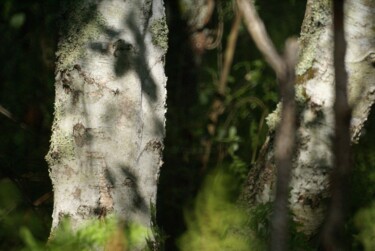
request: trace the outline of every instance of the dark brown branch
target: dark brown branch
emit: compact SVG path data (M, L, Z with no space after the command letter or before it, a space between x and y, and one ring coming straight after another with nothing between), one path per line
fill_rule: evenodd
M289 215L288 211L289 187L295 143L295 132L296 128L294 92L295 72L295 67L297 59L298 47L296 39L289 39L286 43L284 59L279 55L267 33L263 22L258 15L251 0L237 0L238 5L244 17L246 26L256 45L263 55L268 63L276 73L278 78L282 100L282 108L281 121L276 133L275 148L275 156L277 173L276 190L276 195L273 212L270 250L288 251L289 228L288 227Z
M238 36L239 29L241 22L241 15L238 11L235 16L235 18L233 22L231 31L228 37L227 46L224 57L224 63L219 82L218 89L219 94L224 94L226 89L227 81L230 71L232 64L234 54Z
M217 92L219 97L214 99L211 108L209 115L210 122L207 127L210 136L214 136L216 132L216 128L219 116L224 112L224 106L222 98L225 96L225 92L227 84L227 80L232 64L234 54L237 41L239 28L241 23L241 15L237 12L234 19L230 33L228 36L228 40L225 52L223 70L222 70L217 88ZM202 171L204 171L208 164L211 152L212 144L212 140L210 139L205 142L204 153L202 158L202 162L203 166Z
M295 132L296 128L295 109L294 87L295 77L295 67L297 58L298 47L296 39L288 39L285 48L285 58L286 72L281 76L286 76L279 79L280 91L282 99L282 108L281 121L276 133L275 148L275 159L277 172L276 193L273 212L271 236L271 250L286 251L288 250L289 228L288 229L289 215L288 203L289 195L289 187L292 165L295 142Z
M332 196L330 208L328 215L327 223L324 228L323 243L325 250L345 250L344 227L349 202L348 198L349 184L349 177L351 169L350 129L351 111L348 102L347 86L348 78L345 68L346 43L344 35L344 0L333 0L334 46L335 97L334 109L335 119L335 135L333 144L334 162L334 169L331 176L331 186Z
M286 73L286 67L283 60L278 53L273 44L266 30L263 22L256 11L252 0L237 0L238 7L242 14L244 18L245 24L254 41L256 45L263 55L268 64L271 66L278 76L280 78L286 78L282 75Z

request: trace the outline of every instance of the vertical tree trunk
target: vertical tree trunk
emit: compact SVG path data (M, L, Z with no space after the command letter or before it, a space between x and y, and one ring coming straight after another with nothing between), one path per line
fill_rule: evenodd
M333 136L334 122L333 112L334 90L333 41L331 1L321 0L308 0L307 7L300 39L300 57L296 72L297 76L296 85L296 100L300 110L299 121L299 127L297 131L297 151L293 161L293 169L291 181L290 206L296 222L300 223L300 230L309 236L315 233L322 223L327 207L326 201L330 198L329 185L329 176L333 163L331 141ZM357 141L375 98L375 55L374 30L375 20L373 14L375 10L375 2L360 0L347 0L345 7L345 35L347 42L347 52L345 63L348 74L349 87L348 91L350 104L353 110L353 116L351 122L351 137L353 142ZM280 108L268 116L268 124L270 128L270 136L262 150L260 158L256 166L250 172L243 194L242 199L251 206L272 201L274 197L275 183L274 140L274 131L280 120Z
M157 184L162 158L165 119L166 79L164 72L164 58L167 48L167 31L163 0L109 0L103 1L91 0L64 1L61 24L61 34L57 53L55 110L50 149L46 157L49 164L54 193L54 204L52 229L59 225L62 216L68 216L72 221L74 227L78 227L85 219L105 217L108 213L113 213L122 219L146 226L150 225L150 205L156 201Z

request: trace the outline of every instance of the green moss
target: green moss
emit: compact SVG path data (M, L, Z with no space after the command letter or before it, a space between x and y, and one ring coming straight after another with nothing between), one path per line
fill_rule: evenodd
M277 127L281 120L282 104L280 101L277 105L275 110L266 117L266 122L271 132L275 131ZM304 107L307 101L308 101L308 97L305 91L305 90L304 86L300 85L296 85L295 88L295 101L298 108Z
M194 210L185 212L185 216L187 227L187 231L182 235L178 241L178 245L181 251L200 250L210 251L217 250L235 250L242 251L249 250L250 243L246 236L242 235L238 232L246 226L246 213L233 202L233 193L235 193L237 181L235 177L222 170L217 170L206 177L204 186L198 195L195 202Z
M84 57L86 49L85 45L91 40L98 37L105 26L104 18L97 11L95 5L87 5L77 1L78 2L69 4L66 8L67 10L62 14L68 17L61 26L62 37L61 37L56 55L58 57L57 68L59 71L72 68L78 59Z
M354 220L356 227L360 230L356 237L356 239L360 241L362 244L364 248L363 250L369 251L375 249L374 235L375 231L375 203L373 203L370 207L362 209L357 213Z
M303 105L308 101L308 97L306 93L305 88L303 85L296 85L295 88L295 100L298 106L299 105Z
M304 75L307 70L312 68L315 57L316 51L317 42L317 38L313 38L311 39L316 41L314 43L310 43L305 47L301 53L301 55L299 63L298 62L296 73L297 71L297 75Z
M62 105L56 102L54 116L54 120L52 128L52 134L50 142L50 149L48 153L45 158L50 167L54 165L59 162L61 158L65 158L72 159L75 154L74 145L74 141L72 135L62 131L58 125L63 114Z
M278 102L276 109L266 117L266 122L268 126L270 131L275 131L276 128L280 122L281 118L281 112L282 106L281 101L279 104Z
M167 26L165 17L158 19L153 21L153 22L150 27L150 29L152 36L152 42L157 46L161 48L165 52L167 51L168 47L168 28Z
M304 21L303 26L301 33L300 44L300 48L302 48L300 52L300 58L299 62L297 66L296 72L298 76L304 75L306 71L312 68L316 55L321 37L322 32L326 29L325 27L331 23L331 0L327 0L325 1L311 1L311 5Z

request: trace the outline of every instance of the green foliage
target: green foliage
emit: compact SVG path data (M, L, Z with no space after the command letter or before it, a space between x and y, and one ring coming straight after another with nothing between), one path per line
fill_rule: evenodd
M25 247L21 250L28 251L41 251L46 249L43 244L35 239L31 232L28 228L23 227L23 228L20 229L20 235L22 238L24 242L26 247Z
M251 164L255 163L260 148L265 140L268 130L265 120L270 108L276 104L278 97L275 80L273 76L269 74L265 64L263 61L256 59L252 61L239 58L237 63L233 67L232 74L228 78L228 85L224 100L225 111L220 117L217 126L217 133L213 141L215 142L213 155L219 155L218 159L217 166L230 166L230 169L243 181L246 176ZM207 67L203 75L210 81L202 83L201 91L199 93L199 99L202 106L209 106L215 97L217 81L219 77L219 73L216 68Z
M354 220L356 226L360 231L356 238L363 246L365 251L370 251L375 250L375 204L374 202L371 206L360 210L356 215Z
M272 203L260 204L246 211L236 202L236 188L238 188L238 180L229 172L218 169L208 175L196 199L194 209L185 211L185 219L187 226L187 231L182 235L178 241L178 245L181 251L196 250L229 250L260 251L267 250L270 237L270 233L272 209ZM289 244L292 250L313 250L305 236L297 231L297 225L290 220L290 227L291 239Z
M156 208L154 204L150 202L151 208L151 227L152 237L147 237L146 240L148 249L154 251L161 251L165 250L165 242L167 238L167 237L162 229L158 226L156 218Z
M223 116L227 118L224 121L223 126L230 125L236 127L238 136L240 140L238 155L242 160L248 163L254 163L256 159L259 150L265 139L268 130L265 124L265 119L271 107L275 106L278 98L275 80L272 75L268 75L264 62L256 59L252 61L240 61L233 66L233 83L230 83L226 101L228 108L228 112ZM239 78L234 76L242 76ZM248 164L247 169L250 168Z
M251 249L249 250L258 251L267 250L271 235L271 220L273 209L273 203L268 203L264 204L260 204L251 208L249 211L249 234L251 237ZM298 232L298 225L292 219L292 213L289 216L289 234L290 232L289 249L292 250L299 250L310 251L314 250L309 241L304 234Z
M238 135L237 128L233 126L232 126L227 130L229 131L226 131L222 128L219 129L218 135L216 139L216 141L221 143L225 143L228 153L232 159L232 160L228 166L229 166L229 170L240 180L244 180L246 177L248 170L248 165L235 153L238 151L239 147L239 143L241 142L241 138Z
M104 246L105 243L114 232L116 228L116 222L114 218L109 218L102 222L101 220L93 220L78 229L76 232L72 231L70 223L68 219L63 220L60 226L53 232L51 240L48 244L51 249L58 250L89 250L97 246Z
M17 13L13 15L10 20L10 25L14 28L18 29L24 24L25 20L25 14L23 13Z
M55 251L63 251L80 250L85 251L94 250L102 248L106 250L132 250L144 246L146 239L150 239L151 232L149 228L136 224L125 224L119 221L113 216L109 216L104 219L95 219L88 221L76 230L72 230L71 224L69 218L64 219L57 229L53 233L46 245L38 241L32 234L28 228L21 228L21 235L26 246L23 250L28 251L50 250ZM154 248L154 244L150 250L161 250Z
M247 239L237 233L237 229L241 229L246 222L246 217L244 212L234 204L233 193L237 185L236 180L227 173L217 170L209 175L196 199L193 211L186 211L185 214L188 231L179 239L178 245L182 251L199 250L211 251L222 250L248 250L249 245Z
M272 203L268 203L264 204L260 204L250 209L250 213L251 217L250 216L249 221L250 229L252 229L253 233L256 234L258 240L263 240L263 243L259 241L259 247L264 246L262 247L266 247L265 245L270 236L270 223L272 211Z
M49 226L45 226L45 225L41 218L35 210L27 210L28 206L23 200L24 200L23 196L16 184L10 180L4 179L0 181L0 250L18 250L22 245L22 239L19 234L20 229L26 227L32 231L35 232L39 239L49 233Z
M375 182L375 155L373 154L375 150L375 146L373 145L374 133L372 133L373 127L366 128L367 132L365 136L361 140L361 145L354 146L354 166L352 180L352 195L353 203L357 208L362 207L367 207L370 205L374 195L375 195L375 186L373 185Z
M354 163L352 176L351 177L351 208L350 215L347 226L347 232L349 236L354 236L352 244L352 250L374 250L375 244L374 238L375 210L375 203L374 199L375 191L375 157L374 153L375 149L374 141L375 135L375 114L373 111L368 118L368 122L363 132L359 144L353 146Z

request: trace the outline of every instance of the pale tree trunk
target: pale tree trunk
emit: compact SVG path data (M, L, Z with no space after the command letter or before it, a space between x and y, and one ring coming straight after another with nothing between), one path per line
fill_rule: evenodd
M329 186L329 177L333 164L332 141L334 133L334 114L333 110L334 96L333 38L331 1L323 0L309 0L302 28L300 40L300 56L296 71L297 76L296 85L296 101L299 107L299 127L297 131L297 139L296 152L293 162L290 196L290 207L296 222L300 223L299 230L309 236L314 235L322 224L328 206L327 202L330 197ZM345 62L349 80L349 100L353 111L351 123L352 142L356 142L360 138L360 133L368 116L375 99L375 17L375 2L362 0L347 0L345 7L345 37L347 41L347 51ZM256 205L270 202L274 200L275 188L274 131L280 120L280 107L268 116L268 124L270 128L270 135L262 150L258 163L250 172L241 198L251 207Z
M151 204L155 203L159 170L162 163L162 156L165 121L166 79L164 71L164 58L167 48L167 31L163 0L105 0L85 0L81 1L64 1L60 37L57 54L55 110L50 149L46 157L49 164L54 193L54 201L52 229L56 228L66 215L70 218L74 228L78 227L87 219L104 217L109 214L114 214L121 219L148 227L150 224Z

